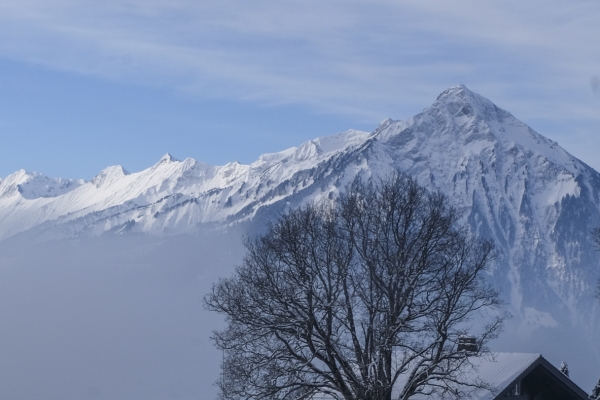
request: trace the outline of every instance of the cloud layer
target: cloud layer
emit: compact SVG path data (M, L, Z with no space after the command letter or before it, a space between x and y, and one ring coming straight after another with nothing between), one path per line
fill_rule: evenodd
M519 90L543 91L566 90L570 92L588 85L591 77L599 74L600 56L595 49L595 38L600 37L600 8L595 2L581 2L574 5L560 2L523 2L484 3L473 1L454 3L439 1L325 1L301 0L286 2L244 1L199 2L182 0L169 2L129 0L125 1L87 2L29 0L1 5L1 55L65 70L117 79L163 84L206 96L221 96L273 103L303 103L323 112L344 112L378 116L390 105L420 99L461 78L484 89L507 94ZM596 110L580 108L581 116L597 117Z
M0 57L118 82L164 87L182 94L207 99L225 99L265 105L297 105L310 108L312 113L350 115L357 121L377 121L386 117L406 118L431 103L437 94L447 87L462 83L496 102L561 143L578 134L586 144L568 148L583 158L600 120L600 96L594 94L594 77L600 76L600 54L597 50L597 39L600 35L600 4L592 1L566 3L555 0L524 2L441 1L335 0L326 2L299 0L282 2L226 0L217 2L138 0L103 1L28 0L0 3ZM557 123L569 127L571 122L577 122L568 136Z

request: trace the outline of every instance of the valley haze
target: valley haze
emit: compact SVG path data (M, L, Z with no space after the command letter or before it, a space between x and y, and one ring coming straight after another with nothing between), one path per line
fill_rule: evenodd
M443 91L432 105L414 117L401 121L386 119L373 132L349 131L310 141L278 153L265 154L249 166L232 162L218 167L187 158L181 161L168 154L147 170L131 173L119 165L106 168L90 181L56 178L20 170L0 180L0 315L3 341L0 345L0 398L96 399L210 399L217 393L212 383L219 377L220 354L210 345L210 332L223 326L220 317L203 310L201 299L219 277L228 277L243 258L242 236L259 233L277 213L309 202L335 198L356 176L377 180L399 170L415 177L421 185L445 193L463 216L462 221L474 235L495 240L500 255L488 277L506 299L506 309L514 315L492 349L498 351L540 352L555 365L568 361L572 379L588 392L600 376L600 306L594 296L600 265L589 230L600 225L600 174L490 101L462 85Z

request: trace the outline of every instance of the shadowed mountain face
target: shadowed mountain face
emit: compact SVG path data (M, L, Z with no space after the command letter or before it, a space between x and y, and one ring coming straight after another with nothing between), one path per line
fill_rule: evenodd
M444 91L433 104L415 117L404 121L385 120L373 133L353 131L311 141L279 153L263 155L250 166L233 163L215 167L189 159L180 162L168 154L148 170L130 174L120 166L108 167L90 182L53 179L20 171L0 181L0 240L25 242L46 239L105 236L114 233L186 233L196 231L200 225L249 227L250 232L256 232L280 210L314 200L335 198L356 175L377 179L398 170L416 177L421 184L447 194L463 216L463 220L475 235L494 239L501 255L489 277L502 289L513 317L497 350L541 351L551 359L573 357L570 366L575 377L579 368L584 384L592 385L600 371L585 372L584 364L600 359L600 312L593 293L600 271L598 257L589 234L592 227L600 226L600 174L483 97L460 86ZM233 235L232 240L239 244L239 236Z

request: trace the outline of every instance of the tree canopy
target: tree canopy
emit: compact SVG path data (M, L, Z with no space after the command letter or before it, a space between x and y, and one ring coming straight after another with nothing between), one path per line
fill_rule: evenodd
M569 377L569 370L568 365L567 363L563 361L561 364L559 369L561 373L562 373L567 377Z
M592 390L589 397L590 400L600 400L600 378L597 383L593 389Z
M409 177L397 175L376 183L364 183L357 179L336 202L312 204L285 213L271 224L266 234L246 241L247 255L232 277L220 280L205 299L206 308L225 314L227 327L213 335L216 346L224 350L223 377L218 383L225 399L308 399L326 396L336 399L407 399L416 394L441 391L459 398L466 388L486 385L482 382L462 382L469 357L487 352L485 344L499 333L504 314L485 315L501 303L497 292L485 281L483 274L495 254L491 241L473 239L458 225L459 215L443 194L429 192ZM458 349L459 339L472 331L475 316L479 327L476 349Z

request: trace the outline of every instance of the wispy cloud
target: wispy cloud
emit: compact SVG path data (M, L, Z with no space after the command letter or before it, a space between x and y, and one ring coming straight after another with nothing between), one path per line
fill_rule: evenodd
M217 2L128 0L95 2L75 2L63 0L29 0L0 4L0 55L53 68L143 84L162 85L206 98L221 97L275 104L302 104L322 113L347 113L370 119L414 111L414 104L427 104L444 87L463 82L479 90L491 88L485 95L508 105L517 104L525 92L537 92L550 99L541 112L565 110L579 91L589 90L590 78L600 73L600 58L596 41L600 34L600 5L590 1L572 4L556 1L457 2L433 1L328 1L300 0L283 2L226 0ZM579 110L588 118L598 118L597 110L580 99ZM543 117L537 107L525 104L522 112L528 117Z

